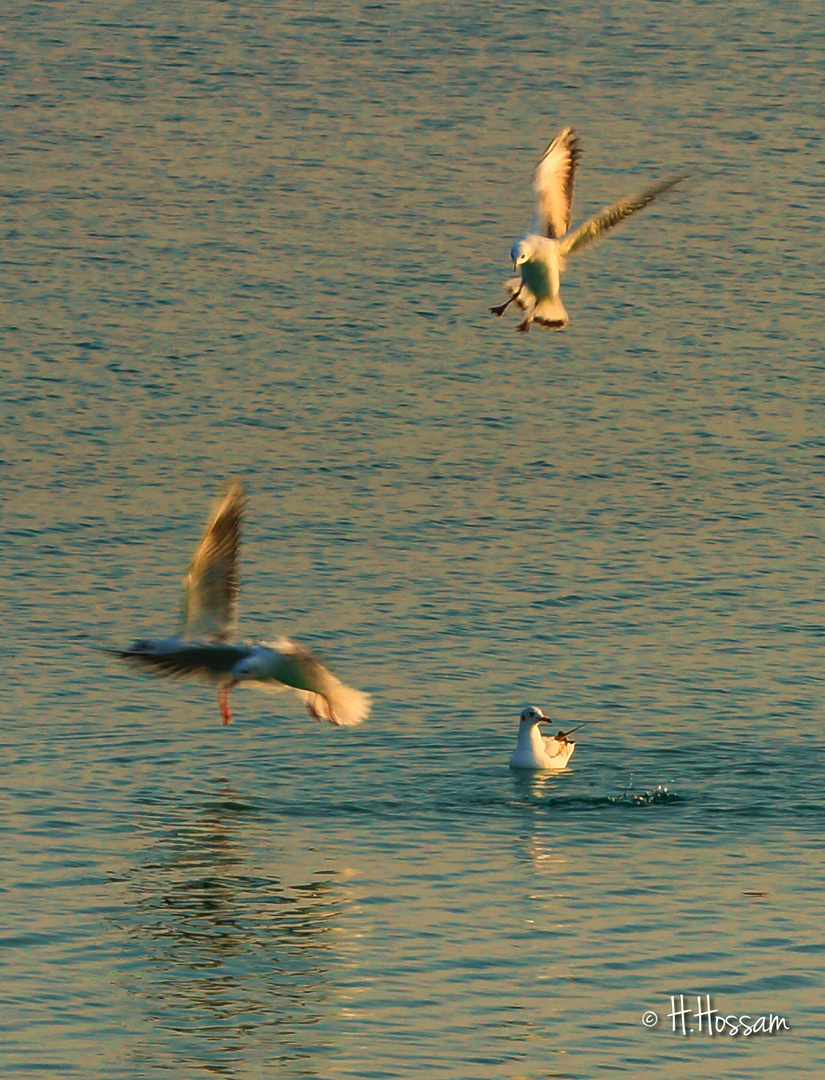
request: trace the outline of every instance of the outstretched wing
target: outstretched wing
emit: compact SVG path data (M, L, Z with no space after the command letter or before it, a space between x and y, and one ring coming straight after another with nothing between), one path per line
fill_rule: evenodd
M308 648L285 639L274 642L263 643L272 653L272 663L267 667L266 679L261 678L250 680L258 689L278 692L285 686L298 693L315 719L325 720L337 726L354 726L362 722L369 715L371 708L370 695L346 685L330 672Z
M228 489L214 513L184 578L184 604L182 636L189 639L225 642L233 636L236 627L239 584L237 568L244 506L244 492L241 482L235 482Z
M224 683L229 680L233 668L250 653L250 648L240 645L190 643L174 638L156 640L147 639L136 641L127 648L102 647L101 651L153 672L177 678L191 678Z
M562 130L550 144L536 169L533 186L538 200L537 212L538 218L536 230L550 238L559 239L567 233L571 218L575 172L581 155L581 150L575 130L569 127Z
M604 233L615 226L634 213L646 207L657 197L685 179L689 174L682 175L658 183L633 196L623 198L596 214L572 232L561 244L560 255L564 257L596 240Z

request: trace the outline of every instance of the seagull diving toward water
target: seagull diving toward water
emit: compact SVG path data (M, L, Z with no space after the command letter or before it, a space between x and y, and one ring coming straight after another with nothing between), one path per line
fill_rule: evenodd
M239 582L237 569L244 502L243 487L238 481L229 487L214 513L184 577L184 608L180 635L171 638L138 640L126 649L106 649L110 654L171 676L193 677L217 683L222 724L230 724L229 690L243 681L260 688L278 691L288 687L299 693L312 717L341 726L355 726L367 717L372 704L369 695L340 683L307 648L285 639L254 644L235 643Z
M576 743L568 739L566 734L560 730L556 736L542 736L539 725L543 722L551 722L540 709L531 706L524 709L520 715L517 747L510 760L510 767L533 770L560 770L565 768L575 749Z
M552 328L561 329L569 323L568 314L559 296L560 278L567 256L592 242L635 212L649 205L655 198L686 178L685 174L658 183L633 196L623 198L596 214L570 233L574 181L581 150L575 130L569 127L562 130L550 144L536 169L533 185L537 198L536 218L532 231L513 244L510 253L514 269L520 270L520 277L509 279L504 287L509 296L507 302L489 309L499 317L513 301L526 315L516 329L526 333L534 321Z

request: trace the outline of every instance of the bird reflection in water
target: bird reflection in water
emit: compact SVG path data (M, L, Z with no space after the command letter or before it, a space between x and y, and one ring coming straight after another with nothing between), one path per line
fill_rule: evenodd
M225 789L207 805L176 808L175 817L147 860L127 874L128 934L137 948L137 962L127 970L130 992L143 998L142 1007L153 1030L152 1043L139 1048L140 1060L167 1067L187 1065L233 1077L242 1061L246 1069L252 1059L271 1063L301 1060L305 1075L315 1075L310 1059L320 1039L307 1039L306 1025L316 1025L324 1014L332 983L330 969L335 959L330 933L348 900L333 870L321 869L306 883L288 884L269 872L277 867L278 853L268 841L255 810Z
M553 772L547 771L514 771L510 773L514 790L519 798L529 801L551 800L555 797L563 797L567 795L566 777L562 771Z

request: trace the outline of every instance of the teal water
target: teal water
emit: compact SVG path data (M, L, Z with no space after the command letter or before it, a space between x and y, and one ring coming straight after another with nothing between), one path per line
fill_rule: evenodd
M5 674L0 830L3 991L0 1076L133 1080L146 1077L563 1078L822 1076L823 595L822 80L825 40L818 5L570 5L505 12L468 5L108 4L19 4L2 18L2 280ZM235 725L222 729L211 688L142 678L88 647L174 629L181 578L215 494L230 475L243 475L251 494L242 565L242 629L250 638L286 632L315 646L343 678L375 695L374 715L360 730L313 726L292 699L237 692ZM509 246L531 222L530 173L550 136L572 122L583 140L575 220L659 177L690 169L694 177L605 242L572 259L562 286L570 327L522 336L486 310L502 299ZM519 779L506 768L523 704L539 704L565 728L588 719L569 770L558 776ZM722 1014L782 1015L791 1030L752 1037L674 1033L666 1016L676 995L710 994Z

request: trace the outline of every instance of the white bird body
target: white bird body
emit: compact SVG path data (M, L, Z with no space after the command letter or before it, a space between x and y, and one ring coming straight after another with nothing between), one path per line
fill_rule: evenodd
M514 261L520 271L520 277L509 279L504 288L520 309L529 312L527 325L519 324L519 329L527 330L533 321L552 328L562 328L570 320L560 296L561 275L564 265L560 241L533 233L521 239L513 250L518 254Z
M536 170L533 184L537 199L536 220L531 231L513 245L510 253L514 268L520 270L520 276L508 280L504 286L509 298L504 304L490 308L499 317L513 301L526 315L516 329L526 333L534 321L557 330L567 325L569 317L559 296L561 275L568 255L592 242L632 214L650 204L654 198L684 179L684 175L658 183L633 196L620 199L592 217L570 234L574 181L581 150L574 128L565 128L551 141Z
M230 724L229 691L237 684L247 682L259 688L279 691L290 687L302 697L311 716L341 726L355 726L368 716L371 704L369 695L344 685L322 665L310 650L286 639L252 644L231 642L236 626L239 589L237 567L244 496L240 482L231 485L214 513L185 575L182 634L164 639L140 639L125 649L106 649L110 653L166 675L197 678L217 683L222 722Z
M510 760L510 767L538 771L557 771L565 768L575 749L576 744L561 733L557 736L543 736L540 729L541 722L551 722L538 708L528 707L521 711L517 747Z

